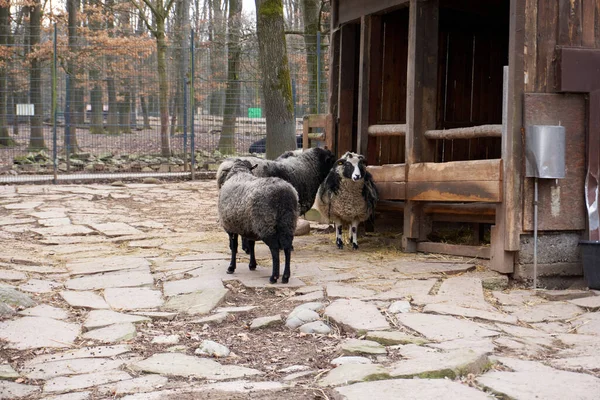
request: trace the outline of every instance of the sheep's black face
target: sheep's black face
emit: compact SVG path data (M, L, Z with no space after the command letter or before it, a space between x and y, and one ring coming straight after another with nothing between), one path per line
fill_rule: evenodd
M322 148L312 148L311 150L318 160L318 164L324 173L323 179L335 164L335 156L330 150Z
M337 162L337 170L343 177L357 181L364 178L366 171L366 169L363 156L352 152L346 152Z

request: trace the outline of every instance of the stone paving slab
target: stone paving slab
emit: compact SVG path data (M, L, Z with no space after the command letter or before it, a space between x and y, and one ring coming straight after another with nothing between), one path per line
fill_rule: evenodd
M100 386L98 389L100 393L113 396L134 393L144 393L159 389L168 383L168 378L155 374L149 374L147 375L143 375L139 377L127 380L120 381Z
M117 369L126 362L122 360L114 360L107 358L82 358L78 359L71 359L52 361L31 365L20 370L27 378L36 380L39 379L45 380L59 376L89 373Z
M358 300L352 299L341 299L333 301L325 310L324 315L339 324L349 329L358 331L363 330L367 331L376 330L385 330L390 328L390 325L385 318L379 311L375 305Z
M521 321L529 323L552 321L569 320L583 313L583 310L579 307L573 304L564 302L551 302L549 303L538 304L527 307L505 306L504 310L510 313Z
M31 231L40 235L48 237L49 236L79 236L88 235L94 233L94 231L82 225L61 225L57 226L42 228L37 228L31 229Z
M377 400L427 400L444 398L449 399L474 400L490 400L493 398L478 390L457 382L439 379L396 379L371 382L357 383L352 385L336 388L335 392L339 393L346 400L361 400L374 398L375 393Z
M24 273L19 271L9 270L0 270L0 280L5 281L19 281L26 280L28 276Z
M39 348L53 348L70 347L79 334L80 330L80 326L76 324L68 323L44 317L25 317L17 319L3 322L0 322L0 339L10 342L6 347L21 350Z
M571 322L576 328L577 333L581 334L590 335L596 335L600 336L600 312L594 312L592 313L586 313L571 321Z
M204 277L198 277L189 279L170 281L164 282L163 287L164 295L169 297L181 294L190 293L203 290L224 287L220 278L212 278L208 279Z
M65 310L48 305L44 304L34 307L28 308L17 313L21 315L42 317L46 317L58 320L63 320L68 318L69 314Z
M101 328L109 325L123 323L134 323L148 321L152 320L149 317L120 313L110 310L93 310L89 312L82 326L87 330Z
M600 296L592 296L590 297L581 298L570 300L569 299L569 303L582 307L589 310L590 311L596 311L600 310Z
M410 313L396 315L398 320L403 325L421 334L429 340L438 341L445 341L463 338L477 338L497 336L498 332L486 328L476 323L466 320L461 320L450 316Z
M223 380L240 378L248 376L261 375L261 371L255 369L234 365L223 365L215 361L183 354L171 353L158 353L145 360L136 362L130 365L131 369L147 372L170 376L183 376L187 378L191 376L203 379Z
M109 307L105 300L99 295L91 291L61 291L60 294L63 299L72 307L78 308L99 309L108 309Z
M90 391L80 391L78 392L68 393L56 395L47 396L42 399L43 400L88 400L92 398L92 392Z
M330 298L357 298L370 297L375 294L375 290L361 288L350 285L346 285L333 283L327 285L326 288L327 296Z
M62 392L71 391L93 387L109 383L131 379L130 375L123 371L113 370L109 371L97 372L86 374L77 375L70 377L63 377L63 376L50 379L44 384L43 389L44 392Z
M202 291L171 297L167 300L163 306L163 309L168 310L173 310L184 313L197 315L200 314L207 314L221 303L229 291L223 288L218 289L207 289Z
M40 355L24 363L24 367L28 368L37 364L41 364L56 361L78 359L102 358L115 357L132 351L129 345L114 345L112 346L102 346L84 347L79 349L66 351L61 353L45 354Z
M83 334L83 338L95 340L105 343L114 343L133 339L136 335L136 327L131 323L123 323L115 324L92 330Z
M535 362L503 358L497 358L502 363L516 372L497 371L489 372L476 379L478 384L495 392L510 398L528 400L539 399L552 400L575 399L587 400L597 399L600 392L600 380L590 375L557 370Z
M104 298L111 308L117 310L128 310L151 309L160 307L164 303L161 291L148 288L130 288L106 288L104 291Z
M423 308L423 312L437 314L450 315L467 318L475 318L489 321L506 323L509 324L515 324L519 321L517 318L511 315L502 313L457 306L450 304L439 303L441 304L428 304Z
M12 366L8 364L0 364L0 381L5 380L12 380L16 379L20 377L20 374L12 368Z
M132 256L114 256L112 257L107 257L103 259L95 259L81 260L71 263L67 263L67 268L72 275L76 275L93 274L103 272L116 271L130 269L146 268L150 266L150 263L144 258Z
M71 222L69 218L52 218L48 219L42 219L38 220L39 224L45 227L53 227L60 226L71 225Z
M62 284L57 283L53 281L47 280L31 279L25 283L19 286L19 290L32 293L50 293L54 291L58 288L62 287Z
M126 235L141 235L145 233L125 223L119 222L110 222L108 223L91 224L90 226L94 229L109 237L123 236Z
M39 387L33 385L21 384L9 381L0 380L0 399L12 400L27 397L35 393L40 391Z
M376 364L342 364L328 372L323 378L318 381L318 385L323 387L330 386L339 386L367 380L372 380L385 379L390 377L388 372L382 365Z
M394 364L389 368L391 376L397 378L409 378L413 377L428 378L448 378L452 379L470 374L479 374L484 371L488 364L488 358L486 352L467 348L463 349L452 350L448 352L438 352L423 354L414 359L402 360Z
M122 287L143 286L152 285L154 281L148 267L137 268L139 269L103 273L99 274L93 274L71 279L65 282L65 288L73 290L94 290L115 287Z
M16 203L4 205L4 208L8 210L29 210L34 209L42 205L44 203L42 202L20 202Z

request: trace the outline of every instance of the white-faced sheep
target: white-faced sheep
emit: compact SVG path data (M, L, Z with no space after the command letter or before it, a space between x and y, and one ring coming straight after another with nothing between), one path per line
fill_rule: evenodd
M261 240L269 247L272 257L272 274L270 278L270 283L276 283L280 274L280 261L279 252L283 249L285 257L285 265L281 283L288 283L290 275L290 262L293 239L298 216L298 194L291 184L279 178L258 178L253 175L251 171L257 167L246 160L235 160L224 179L219 195L218 208L220 224L229 235L231 254L231 261L227 271L230 275L235 271L238 240L238 234L253 241ZM251 271L256 268L256 261L252 253L250 266Z
M301 216L313 207L319 186L327 176L335 161L335 157L331 151L321 148L312 148L305 151L298 150L286 152L277 159L273 161L255 157L244 157L240 158L248 161L257 166L252 172L256 177L278 177L290 183L296 189L299 199L299 212ZM217 172L217 186L221 187L235 159L230 157L222 162ZM250 265L256 265L254 253L255 242L242 236L242 249L250 255Z
M370 173L366 170L363 156L352 152L347 152L338 160L327 176L325 180L320 186L316 201L316 205L321 214L335 223L336 241L338 248L343 249L342 231L343 225L351 226L352 243L353 249L358 249L357 236L357 229L360 222L364 222L372 216L378 197L377 190Z

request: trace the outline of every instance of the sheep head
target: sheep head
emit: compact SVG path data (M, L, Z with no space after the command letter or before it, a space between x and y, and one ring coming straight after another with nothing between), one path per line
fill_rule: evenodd
M344 178L351 179L355 182L364 178L366 171L364 156L351 152L347 152L336 162L336 170L339 175Z

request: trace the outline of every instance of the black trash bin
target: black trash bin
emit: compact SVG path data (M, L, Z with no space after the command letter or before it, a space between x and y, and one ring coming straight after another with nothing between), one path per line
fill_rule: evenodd
M581 250L584 276L590 289L600 290L600 241L580 241L579 243Z

